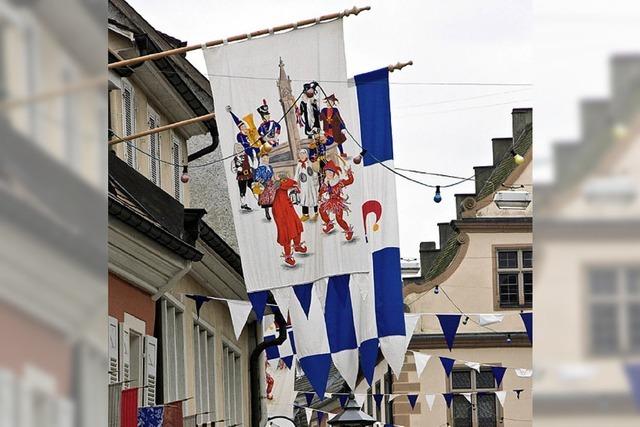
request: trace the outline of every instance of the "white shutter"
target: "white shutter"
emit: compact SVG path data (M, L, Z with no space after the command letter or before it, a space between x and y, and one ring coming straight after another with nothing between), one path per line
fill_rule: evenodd
M109 384L118 382L119 378L119 367L118 363L119 359L119 348L118 344L119 340L118 338L119 334L118 322L116 318L109 316L108 339L109 340L108 347L109 369Z
M18 402L17 409L18 409L16 426L25 427L34 427L33 416L34 409L33 402L33 396L32 389L23 381L17 381L17 396Z
M125 326L124 323L119 323L119 361L120 365L119 376L119 380L124 382L123 388L129 388L130 372L130 340L129 335L130 333L128 327Z
M159 185L161 184L160 177L160 137L159 133L149 134L149 147L150 153L149 163L150 167L149 174L150 179L154 184ZM159 127L159 122L160 120L158 114L150 107L148 107L148 121L149 129L154 129Z
M13 374L11 371L4 369L0 369L0 426L13 426L17 425L15 413L16 406L15 397L15 379Z
M180 164L181 166L180 144L180 140L172 132L172 163L174 164L173 169L174 192L174 196L178 201L182 201L181 180L181 171Z
M73 427L74 417L74 407L72 402L69 399L61 398L55 402L56 418L56 422L54 425L58 427Z
M135 108L133 87L124 79L122 81L122 110L123 124L122 128L123 132L123 136L129 136L135 134ZM137 168L135 142L133 141L125 141L125 158L130 167Z
M144 383L145 387L144 392L144 405L149 406L154 406L156 402L156 389L157 367L157 339L152 336L144 336Z

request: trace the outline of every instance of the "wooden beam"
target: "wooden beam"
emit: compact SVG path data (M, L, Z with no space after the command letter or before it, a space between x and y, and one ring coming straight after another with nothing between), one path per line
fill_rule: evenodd
M215 118L215 113L210 113L208 114L162 126L144 131L128 136L118 137L107 142L109 146L115 145L121 143L125 141L129 141L152 134L157 133L176 128L199 122L209 120Z
M270 29L265 29L246 34L242 34L230 37L226 39L220 39L207 42L203 44L196 44L128 59L112 63L108 65L109 69L119 68L134 65L146 61L159 59L167 56L182 54L207 47L211 47L221 45L227 42L234 42L256 37L272 34L283 31L307 26L353 15L357 15L361 12L371 10L370 6L359 8L355 7L340 12L321 16L317 18L312 18L300 21L290 24L281 25Z

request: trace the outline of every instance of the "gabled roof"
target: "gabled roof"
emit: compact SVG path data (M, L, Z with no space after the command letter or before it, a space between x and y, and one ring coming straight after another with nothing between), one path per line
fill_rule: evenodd
M421 270L421 277L417 279L407 278L406 282L429 282L442 274L452 263L458 254L460 248L463 244L463 237L460 233L460 227L476 225L492 226L497 225L503 227L515 222L518 227L532 224L531 218L506 217L502 218L475 218L475 212L478 208L480 203L487 203L495 192L501 189L504 183L508 181L512 175L523 167L516 164L511 153L512 150L530 160L532 143L532 108L517 108L512 111L512 121L513 137L507 138L496 138L492 140L493 164L489 166L475 166L475 193L456 194L456 213L457 219L447 223L439 223L439 250L434 242L422 242L420 246Z
M189 117L183 117L182 119L205 115L214 111L214 105L209 80L188 61L184 55L171 55L156 60L150 61L165 80L170 84L189 107L192 113ZM185 45L186 43L154 28L132 7L125 0L109 0L109 22L134 32L135 44L139 52L122 52L122 56L126 59L137 56L141 56L168 50ZM219 142L217 125L215 119L207 120L188 127L199 127L202 133L211 133L211 144L195 153L189 154L188 161L194 160L215 150ZM139 70L142 75L146 71L143 65ZM127 68L127 70L136 69L136 65ZM109 62L115 62L115 59L110 57Z

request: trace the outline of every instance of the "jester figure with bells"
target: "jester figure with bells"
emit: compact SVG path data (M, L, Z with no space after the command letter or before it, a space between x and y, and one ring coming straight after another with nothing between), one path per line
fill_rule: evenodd
M341 177L342 170L333 160L329 160L323 167L323 171L325 176L319 192L320 203L319 208L319 212L324 225L322 231L327 234L332 232L334 228L334 224L330 217L332 213L337 223L344 230L346 241L351 241L354 235L353 228L344 218L344 214L350 212L348 205L348 196L343 194L344 188L354 183L354 176L350 167L346 172L347 177L343 179Z
M302 215L300 219L304 222L311 218L314 222L317 218L318 212L318 194L319 176L317 171L313 169L307 149L300 149L298 155L298 163L296 167L294 176L297 181L300 191L299 203L302 207ZM314 213L313 217L310 217L310 208L313 207Z

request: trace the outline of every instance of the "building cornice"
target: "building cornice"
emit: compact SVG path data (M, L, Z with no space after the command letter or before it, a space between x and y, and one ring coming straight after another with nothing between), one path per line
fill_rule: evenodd
M486 332L481 333L457 333L455 340L455 349L472 348L494 348L498 347L503 348L523 348L532 347L526 332ZM447 345L443 334L414 334L409 345L409 350L434 349L446 349ZM507 342L509 334L511 338L511 342Z

